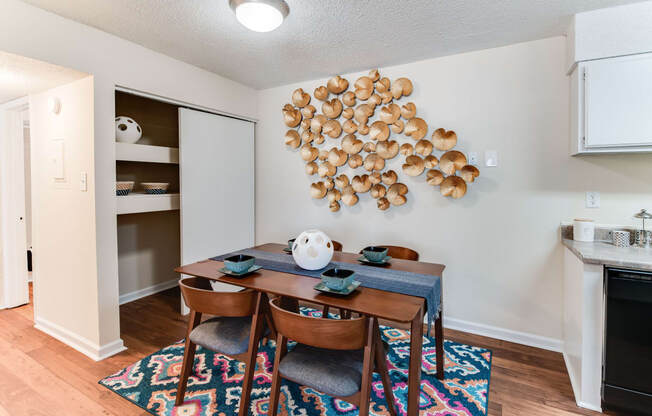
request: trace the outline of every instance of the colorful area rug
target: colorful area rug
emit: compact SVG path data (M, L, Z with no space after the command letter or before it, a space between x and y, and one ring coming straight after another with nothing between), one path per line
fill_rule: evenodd
M184 345L182 340L157 352L98 382L154 415L163 416L230 416L238 413L242 379L244 372L244 363L233 360L199 347L195 357L194 370L189 380L184 404L178 407L174 406L179 373L182 365ZM491 351L481 348L445 340L445 380L436 379L436 359L434 338L424 337L420 405L420 415L447 416L486 416L487 409L491 363ZM354 405L330 397L312 389L284 380L281 390L279 415L296 416L346 416L359 414ZM407 408L407 389L410 331L381 326L382 337L389 345L388 366L399 414L405 415ZM252 391L249 413L258 416L267 414L274 358L274 343L270 342L259 350ZM370 415L389 415L379 375L374 373L370 410ZM304 308L303 313L319 316L320 312Z

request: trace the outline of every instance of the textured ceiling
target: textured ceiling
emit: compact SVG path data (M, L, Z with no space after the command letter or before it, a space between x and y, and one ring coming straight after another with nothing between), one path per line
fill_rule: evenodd
M71 82L87 75L83 73L47 63L0 51L0 103L2 103L34 93L40 92L56 86Z
M269 33L257 33L249 31L238 23L225 0L24 0L29 3L71 19L84 23L256 88L264 88L342 73L351 72L492 47L564 34L573 13L635 2L631 0L286 0L290 7L290 15L279 29Z

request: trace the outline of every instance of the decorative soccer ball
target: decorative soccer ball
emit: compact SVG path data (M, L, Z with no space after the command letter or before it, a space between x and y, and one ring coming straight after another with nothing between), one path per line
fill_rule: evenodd
M142 136L142 129L136 121L129 117L124 116L120 116L115 118L116 136L116 140L119 142L129 143L132 144L137 142Z
M311 270L318 270L326 267L332 258L334 250L332 241L325 233L319 230L306 230L297 237L292 248L292 254L295 261L298 266L304 269Z

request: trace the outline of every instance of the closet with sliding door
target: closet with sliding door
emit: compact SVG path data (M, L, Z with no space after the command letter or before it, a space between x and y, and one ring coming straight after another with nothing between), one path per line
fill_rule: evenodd
M253 245L254 241L254 122L217 114L144 94L121 89L115 91L115 115L129 118L137 123L143 135L136 143L116 142L116 182L134 181L133 189L126 194L120 191L116 193L120 305L175 286L180 276L172 271L175 267ZM218 283L214 288L222 291L239 290L233 286ZM151 183L167 184L165 191L151 189Z

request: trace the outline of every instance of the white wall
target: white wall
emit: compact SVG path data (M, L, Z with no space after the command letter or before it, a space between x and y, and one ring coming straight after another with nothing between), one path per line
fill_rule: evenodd
M33 193L34 295L35 324L40 328L62 338L74 333L78 337L79 347L92 351L98 349L96 344L99 332L97 311L98 305L97 286L96 271L95 215L87 215L93 212L95 197L93 192L82 192L79 188L78 178L81 172L88 172L88 184L93 185L93 130L94 124L93 101L93 80L91 76L69 84L30 96L30 112L33 170L32 183ZM55 149L55 140L63 143L64 179L55 179L52 159ZM58 97L61 102L61 112L55 115L49 110L48 100L52 97Z
M26 56L82 71L94 75L94 102L95 126L94 160L95 182L90 191L95 193L95 210L86 214L94 218L93 230L79 231L84 237L95 232L97 236L97 263L95 272L85 277L97 281L97 313L99 325L96 342L100 345L113 345L119 338L118 273L114 183L115 177L114 121L114 87L119 85L245 117L256 117L256 92L250 88L95 29L58 16L16 0L0 0L0 50Z
M420 251L423 261L444 263L444 313L449 325L460 324L459 320L542 336L541 345L553 345L562 335L562 285L563 253L559 240L559 223L577 216L589 217L605 223L632 223L631 215L642 207L652 207L652 155L634 155L573 158L568 155L569 81L565 75L566 45L563 36L381 69L381 74L393 79L404 75L414 82L414 91L408 100L416 103L417 113L429 123L430 131L439 127L456 130L459 138L458 148L465 152L495 149L499 151L499 168L480 167L481 175L461 201L441 197L438 188L427 185L424 177L410 178L400 172L401 157L394 158L392 165L409 188L408 204L381 212L369 195L362 195L358 204L351 208L345 206L336 214L329 212L326 200L311 200L309 193L310 178L304 173L304 164L297 152L284 147L283 137L287 129L282 120L281 107L290 101L292 91L299 86L311 92L326 80L306 82L261 91L259 95L256 149L256 242L282 242L310 227L317 227L344 244L344 250L355 251L371 243L404 245ZM602 209L584 210L584 193L588 189L602 192ZM351 84L361 74L346 74ZM326 138L329 149L336 141Z

